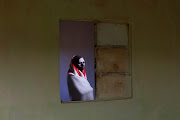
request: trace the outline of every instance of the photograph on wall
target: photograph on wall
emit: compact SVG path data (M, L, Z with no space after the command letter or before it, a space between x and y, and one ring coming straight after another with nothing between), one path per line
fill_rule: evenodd
M130 98L132 97L131 78L131 57L129 37L129 24L120 24L86 21L61 20L59 25L60 39L59 46L60 78L60 97L62 103L68 102L81 101L93 101L110 100Z

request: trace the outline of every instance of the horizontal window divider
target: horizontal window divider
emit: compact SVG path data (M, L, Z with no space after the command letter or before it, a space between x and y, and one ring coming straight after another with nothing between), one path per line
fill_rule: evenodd
M95 48L127 48L128 50L128 46L122 45L96 45Z
M96 75L99 76L104 75L102 76L106 75L113 74L126 75L130 75L128 76L132 75L128 72L96 72Z

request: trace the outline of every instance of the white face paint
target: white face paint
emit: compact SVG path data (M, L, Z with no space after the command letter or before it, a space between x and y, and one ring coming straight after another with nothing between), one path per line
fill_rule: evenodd
M79 68L84 69L85 65L85 62L83 58L80 58L79 61L79 65L78 63Z

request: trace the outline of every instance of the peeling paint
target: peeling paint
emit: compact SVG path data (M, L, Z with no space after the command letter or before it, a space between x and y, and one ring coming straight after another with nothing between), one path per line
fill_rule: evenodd
M128 49L124 47L120 47L122 48L98 48L96 53L97 57L96 55L97 65L97 72L130 72L129 69L129 60Z
M103 75L97 76L96 83L96 88L97 86L96 93L96 98L99 99L106 99L123 98L130 98L131 96L131 77L129 75L125 75L115 74L111 73L113 74Z

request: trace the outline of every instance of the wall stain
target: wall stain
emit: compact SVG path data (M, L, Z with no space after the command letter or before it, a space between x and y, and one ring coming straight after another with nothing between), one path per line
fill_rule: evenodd
M18 0L4 0L1 2L3 9L4 15L13 14L11 13L16 13L20 6L20 1Z
M107 3L108 5L107 0L94 0L92 3L92 5L96 5L94 6L102 8L107 7Z
M147 7L152 8L156 8L158 1L159 0L144 0L144 5Z
M117 64L113 64L113 67L115 71L118 71L119 67Z

